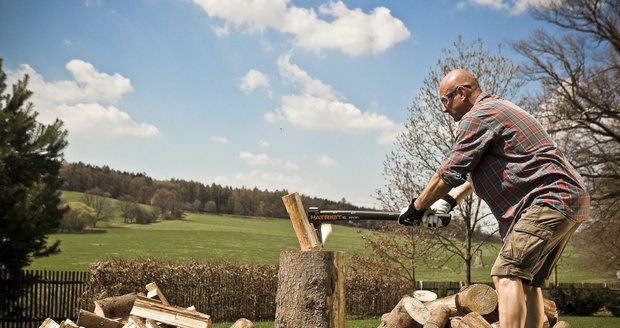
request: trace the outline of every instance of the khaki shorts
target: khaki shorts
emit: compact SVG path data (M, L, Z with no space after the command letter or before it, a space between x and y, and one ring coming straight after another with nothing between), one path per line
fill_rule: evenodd
M548 206L534 205L522 214L522 215L504 241L504 244L491 270L491 276L510 276L522 278L523 282L535 287L542 287L551 274L571 236L579 226L575 221L567 218L563 214Z

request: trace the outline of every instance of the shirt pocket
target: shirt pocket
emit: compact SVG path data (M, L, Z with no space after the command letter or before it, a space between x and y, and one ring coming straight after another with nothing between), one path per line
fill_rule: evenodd
M553 232L547 228L527 220L519 220L513 228L506 241L501 253L502 257L511 263L519 267L527 268L532 266L539 261L546 243L551 237Z

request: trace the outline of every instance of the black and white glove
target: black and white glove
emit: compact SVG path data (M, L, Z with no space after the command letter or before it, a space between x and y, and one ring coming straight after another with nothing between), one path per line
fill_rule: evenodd
M400 214L398 218L398 223L401 225L411 226L420 224L422 218L427 210L425 209L421 210L417 210L414 205L416 198L411 201L410 205L402 209Z
M450 195L447 195L433 203L430 207L424 214L421 220L422 225L430 227L443 227L444 223L437 214L449 214L457 204L456 200ZM449 222L449 220L446 221Z

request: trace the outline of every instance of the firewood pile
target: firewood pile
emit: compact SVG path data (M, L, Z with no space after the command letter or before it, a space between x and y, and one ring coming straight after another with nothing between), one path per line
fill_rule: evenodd
M497 294L492 287L482 284L475 284L465 288L458 293L438 299L436 294L428 291L417 291L412 296L404 296L392 310L382 316L379 328L500 328L499 317L497 310ZM558 312L555 304L552 300L544 299L545 322L544 328L570 328L569 323L562 321L558 321Z
M76 323L68 319L59 323L48 317L38 328L77 328L81 327L88 328L171 328L175 327L184 328L211 328L211 316L196 311L194 307L184 308L171 305L154 281L153 282L146 285L147 295L134 293L111 297L95 301L95 310L92 312L81 309ZM231 328L254 328L253 322L243 318L235 322Z

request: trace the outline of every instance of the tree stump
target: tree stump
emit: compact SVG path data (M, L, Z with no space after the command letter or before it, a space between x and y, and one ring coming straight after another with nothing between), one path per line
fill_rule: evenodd
M282 252L280 256L278 276L278 287L276 295L276 310L275 327L289 328L294 327L335 328L344 328L345 323L344 266L344 253L340 252L311 250L313 251L292 251Z

